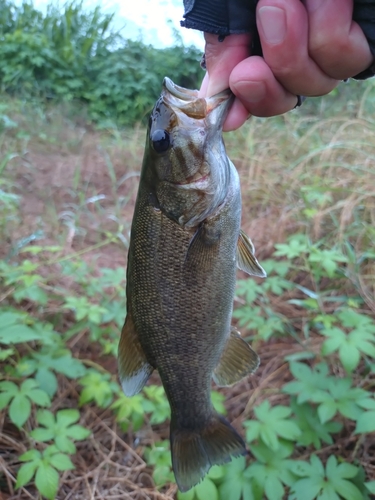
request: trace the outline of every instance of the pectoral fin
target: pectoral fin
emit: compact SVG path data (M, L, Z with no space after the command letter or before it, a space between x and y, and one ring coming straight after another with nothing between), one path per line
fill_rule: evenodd
M237 267L241 270L251 275L259 277L266 277L267 275L265 271L261 266L255 256L255 252L254 247L249 237L240 229L240 234L238 239L237 252Z
M232 326L230 335L218 365L214 371L213 376L215 383L219 386L230 386L237 382L257 369L260 361L258 356L245 340L243 340L238 331Z
M140 392L143 387L146 383L154 368L148 362L136 334L132 317L128 314L123 328L119 345L118 358L118 362L119 376L122 388L126 396L132 396Z
M213 225L205 224L201 224L190 241L185 260L185 266L192 262L197 266L211 266L218 252L218 245L221 236L220 229Z

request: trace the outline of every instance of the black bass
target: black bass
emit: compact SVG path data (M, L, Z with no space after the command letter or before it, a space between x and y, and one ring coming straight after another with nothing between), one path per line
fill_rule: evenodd
M244 441L225 419L214 410L210 396L212 377L218 386L229 386L256 370L260 361L257 355L231 325L231 319L237 266L252 275L265 276L265 272L256 260L251 240L240 230L241 200L239 179L236 169L227 157L222 137L222 126L233 99L229 89L209 98L198 98L198 92L179 87L165 78L162 93L150 116L138 195L132 224L127 271L127 314L119 346L119 375L125 395L132 396L142 389L154 369L158 369L171 409L170 437L173 469L179 490L186 491L199 482L213 465L228 462L231 458L247 453Z

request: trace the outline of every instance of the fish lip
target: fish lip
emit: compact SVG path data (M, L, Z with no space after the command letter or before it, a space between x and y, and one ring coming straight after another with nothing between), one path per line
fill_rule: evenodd
M198 98L198 90L192 90L176 85L169 77L165 77L163 81L163 86L172 96L185 101L193 101Z
M189 181L189 180L185 182L175 182L170 184L172 184L179 188L184 189L197 189L201 190L206 189L210 182L210 174L206 174L201 177L200 178Z
M165 77L163 81L163 87L162 98L166 104L177 110L182 112L188 116L193 118L202 119L206 118L212 111L219 107L225 102L225 111L228 110L234 99L234 95L230 89L228 88L210 97L200 97L198 90L190 90L176 85L172 80L167 77ZM222 116L226 116L226 112L224 112Z

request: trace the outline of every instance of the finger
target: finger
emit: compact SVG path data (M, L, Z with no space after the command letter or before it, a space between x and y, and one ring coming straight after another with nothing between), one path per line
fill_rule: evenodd
M244 105L240 100L236 98L233 103L226 119L223 126L223 131L226 132L235 130L242 126L245 122L245 121L249 119L250 115L249 111L248 111Z
M271 70L261 57L253 56L239 63L234 69L230 77L230 87L247 111L253 115L265 117L272 116L284 113L294 108L297 103L297 96L287 91L276 79ZM230 112L226 125L237 125L235 118Z
M353 0L311 0L307 0L306 4L309 20L309 51L310 55L323 71L328 75L337 79L345 79L355 75L368 68L374 61L366 38L358 24L352 21L353 5Z
M218 36L216 35L205 33L206 46L205 47L205 58L208 75L204 85L201 89L201 93L205 96L211 96L229 87L229 76L234 67L242 60L250 55L250 35L246 34L236 35L231 35L227 37L221 42L218 41Z
M310 57L308 51L308 35L309 31L307 11L300 0L260 0L257 6L257 24L265 60L277 79L290 93L311 96L322 95L328 93L337 85L337 81L324 73L316 63Z

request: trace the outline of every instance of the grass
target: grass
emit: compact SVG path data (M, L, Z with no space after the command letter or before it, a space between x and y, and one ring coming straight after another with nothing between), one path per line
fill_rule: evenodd
M105 285L103 275L111 269L125 269L130 226L143 152L145 131L140 127L130 130L98 130L68 109L41 107L40 103L28 103L3 98L0 102L0 215L0 256L5 263L20 264L26 257L38 267L40 288L50 296L43 306L40 297L15 296L18 284L8 282L0 296L0 307L15 307L37 319L52 322L74 356L86 367L108 375L101 402L91 396L82 403L82 384L62 373L58 376L59 387L53 400L53 409L80 407L81 423L92 432L91 437L78 443L73 462L76 469L62 472L56 498L140 498L173 499L177 488L166 480L158 489L146 448L168 438L168 423L146 404L141 428L137 429L137 410L131 412L131 426L126 426L108 406L116 378L115 350L121 321L112 318L125 316L123 276L116 285L113 275ZM296 359L307 351L313 356L312 367L321 360L322 337L311 331L311 325L318 313L328 315L339 309L341 301L355 301L361 314L373 317L375 310L375 125L373 112L375 104L375 85L369 82L344 85L336 95L306 102L304 107L281 117L252 120L238 131L225 136L228 154L239 170L243 197L243 229L253 238L259 262L275 261L275 248L297 234L318 251L318 262L313 263L310 249L305 258L279 257L279 273L283 262L287 265L287 278L300 289L284 288L278 294L268 290L263 301L253 303L283 320L287 333L262 336L251 326L241 326L242 333L253 339L263 364L255 375L230 389L223 390L228 417L239 428L244 420L254 418L253 407L267 399L273 405L289 405L289 396L280 389L293 378L286 359ZM20 464L18 458L31 445L26 431L17 429L3 412L0 421L0 442L7 454L0 461L0 489L8 492L6 499L37 498L34 484L15 489L15 479ZM342 419L345 425L332 445L325 445L316 452L324 462L331 453L364 468L368 481L375 476L375 463L370 457L375 445L373 433L355 435L353 423ZM332 279L321 273L329 249L339 249L346 261ZM113 315L96 320L97 310L69 306L72 297L76 300L88 297L98 306L103 306ZM375 375L367 373L362 363L353 374L354 385L373 390ZM304 290L323 301L309 311ZM334 354L330 365L338 377L346 374ZM247 300L238 290L235 306L239 312L246 306ZM308 447L295 456L301 460L311 455ZM25 356L28 348L22 347L18 356ZM30 245L43 248L31 253ZM109 308L111 302L118 307L117 312Z

